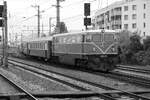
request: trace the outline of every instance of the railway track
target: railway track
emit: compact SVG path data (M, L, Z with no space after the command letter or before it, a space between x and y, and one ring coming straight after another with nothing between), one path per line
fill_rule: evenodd
M150 78L145 77L137 74L131 74L130 72L128 73L121 72L117 70L118 71L113 71L109 73L105 74L106 73L102 73L90 71L85 71L91 73L92 73L96 75L105 76L103 77L108 77L122 81L126 81L125 82L133 84L147 88L150 88ZM123 69L121 70L125 71L125 69Z
M54 77L58 79L56 80L65 84L70 85L78 89L84 91L82 90L87 91L91 91L95 93L101 98L108 100L117 100L118 98L122 98L124 96L128 97L129 99L134 98L136 100L150 100L150 98L144 97L131 92L123 91L115 88L109 87L105 85L95 83L87 81L88 80L85 80L73 77L66 75L56 72L44 69L45 68L40 68L36 66L28 64L21 62L15 60L9 59L9 63L13 64L20 68L20 67L26 70L30 71L34 73L37 73L49 78L52 78L52 76L59 76L59 79L58 77ZM105 93L101 93L102 89L105 90ZM117 94L117 97L113 95L114 93ZM63 76L63 80L60 81L60 78L61 80ZM73 83L77 83L78 84L73 84ZM65 81L65 82L62 81L66 80ZM69 84L68 83L69 81Z
M146 69L140 68L129 66L122 65L118 65L117 68L117 69L130 71L135 72L147 74L150 74L150 69Z
M150 88L150 80L149 73L150 75L150 70L146 69L148 70L140 68L130 67L125 66L121 65L123 66L118 66L116 70L111 73L115 75L113 76L119 76L124 77L123 80L128 80L129 82L144 86ZM122 80L121 77L120 79Z
M22 92L25 96L23 97L29 100L39 100L37 98L33 96L30 92L27 91L23 88L14 82L12 82L14 81L10 79L1 73L0 74L1 78L2 77L10 84L18 90L19 90L21 94ZM0 96L0 99L4 99L4 100L8 99L8 96ZM15 99L20 100L21 98L20 99L17 95L15 98L13 96L12 98ZM10 94L10 99L11 99L11 95Z

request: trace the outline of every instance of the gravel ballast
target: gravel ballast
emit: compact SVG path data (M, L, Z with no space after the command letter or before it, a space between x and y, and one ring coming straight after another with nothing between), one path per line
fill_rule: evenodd
M20 93L20 91L13 86L6 80L2 77L0 75L0 94L11 94Z
M41 68L47 69L52 71L61 73L67 75L74 77L79 78L90 81L95 83L102 84L116 88L121 89L119 90L129 91L144 90L148 89L146 88L145 88L138 86L127 83L113 79L111 79L111 78L98 75L96 75L89 73L77 70L75 70L64 68L57 67L49 65L42 65L42 64L29 61L20 60L19 58L19 61L22 61L29 64L34 65Z
M57 84L54 82L48 80L44 78L36 76L36 75L30 73L16 68L10 66L6 69L2 69L0 70L4 73L2 74L8 75L6 76L12 79L16 82L20 84L26 89L27 89L27 91L37 92L48 91L73 91L67 87L62 86L64 85Z

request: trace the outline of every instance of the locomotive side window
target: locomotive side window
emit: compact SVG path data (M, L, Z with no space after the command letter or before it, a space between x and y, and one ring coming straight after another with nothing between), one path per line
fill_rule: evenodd
M107 41L114 41L114 34L104 34L104 40Z
M80 35L76 36L76 41L77 43L81 43L82 41L82 37L83 36Z

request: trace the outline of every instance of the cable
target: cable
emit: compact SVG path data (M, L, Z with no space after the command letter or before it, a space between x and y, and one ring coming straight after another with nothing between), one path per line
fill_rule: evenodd
M79 14L77 15L65 18L61 19L63 20L67 20L78 17L79 16L83 16L83 14ZM99 9L95 9L97 10L92 10L91 13L93 13Z
M87 0L83 0L78 2L77 2L63 6L64 7L68 7L74 5L76 5L85 1ZM97 0L92 0L92 1L89 0L89 2L92 2L91 3Z
M64 6L62 7L67 7L72 5L76 5L85 1L86 0L84 0L70 4Z

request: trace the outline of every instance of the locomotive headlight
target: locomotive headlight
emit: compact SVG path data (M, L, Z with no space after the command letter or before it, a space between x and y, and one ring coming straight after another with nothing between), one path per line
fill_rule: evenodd
M96 51L96 48L93 48L93 51Z
M115 50L115 48L113 46L112 49L113 53Z
M111 49L112 51L113 53L115 51L115 47L113 45Z

